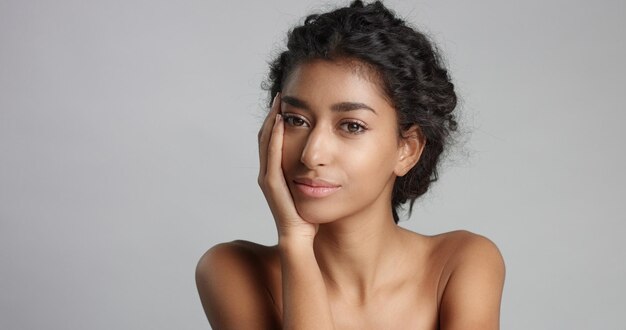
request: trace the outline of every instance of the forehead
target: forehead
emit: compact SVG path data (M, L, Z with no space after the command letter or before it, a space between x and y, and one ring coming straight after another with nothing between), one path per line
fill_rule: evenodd
M316 59L299 64L290 72L283 85L283 95L292 95L320 105L335 102L361 102L377 108L393 107L382 87L382 82L377 71L370 66L358 60L339 60L333 61Z

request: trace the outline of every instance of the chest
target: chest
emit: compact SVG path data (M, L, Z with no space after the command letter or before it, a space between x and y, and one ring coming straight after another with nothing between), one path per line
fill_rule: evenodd
M444 266L448 256L442 253L434 254L425 253L426 257L418 255L411 259L411 263L406 263L394 270L397 275L397 280L390 281L374 294L367 299L361 300L348 298L345 293L331 290L332 286L327 284L329 302L336 329L438 329L439 319L439 305L449 273ZM277 318L281 320L283 315L282 286L280 261L276 258L272 264L271 270L267 277L268 281L268 288L273 298ZM364 303L355 303L362 300Z
M329 292L329 301L336 329L357 329L361 330L372 329L426 329L430 330L438 329L438 303L440 294L438 286L439 277L434 272L430 274L425 274L415 281L409 282L392 290L388 290L370 299L365 304L355 304L353 300L347 299L339 293ZM272 286L270 285L277 313L277 318L282 319L282 290L279 269L271 277Z
M330 303L334 321L337 329L426 329L430 330L438 328L438 313L436 288L412 286L403 287L402 292L397 292L378 299L373 299L365 305L359 306L351 305L337 298L330 298Z

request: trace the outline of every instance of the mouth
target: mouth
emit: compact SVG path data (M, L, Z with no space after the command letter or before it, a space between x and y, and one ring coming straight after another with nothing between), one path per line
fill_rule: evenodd
M293 179L293 182L298 191L306 197L315 198L321 198L326 197L332 194L341 189L341 186L324 180L318 179L301 178Z

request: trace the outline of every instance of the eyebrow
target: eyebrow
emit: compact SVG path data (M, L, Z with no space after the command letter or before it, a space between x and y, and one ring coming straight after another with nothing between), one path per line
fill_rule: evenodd
M341 102L332 105L330 109L334 112L345 112L359 110L367 110L372 112L377 115L378 115L376 111L372 108L364 103L356 102ZM311 108L306 101L296 98L296 97L284 95L285 96L281 96L281 100L286 103L294 107L306 110L311 111Z

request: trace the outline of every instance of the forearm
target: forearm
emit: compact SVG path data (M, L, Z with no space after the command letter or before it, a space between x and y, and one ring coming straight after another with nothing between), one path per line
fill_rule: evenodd
M283 303L283 329L334 329L333 322L325 284L318 264L315 257L312 242L305 240L282 240L279 245L282 269Z

